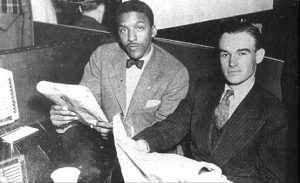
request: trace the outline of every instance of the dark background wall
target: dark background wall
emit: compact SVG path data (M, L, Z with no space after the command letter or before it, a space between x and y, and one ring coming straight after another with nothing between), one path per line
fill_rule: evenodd
M299 5L299 1L295 0L274 0L274 10L266 11L257 13L249 14L233 17L226 18L222 19L203 22L173 28L163 29L158 31L158 37L166 38L200 44L205 45L215 46L216 36L220 27L221 23L225 21L229 21L233 19L245 19L251 22L255 22L262 23L263 27L262 31L265 37L264 41L266 46L267 55L280 59L285 60L286 56L286 49L285 49L288 44L287 40L290 33L289 32L290 30L294 30L298 28ZM298 40L292 40L296 42Z

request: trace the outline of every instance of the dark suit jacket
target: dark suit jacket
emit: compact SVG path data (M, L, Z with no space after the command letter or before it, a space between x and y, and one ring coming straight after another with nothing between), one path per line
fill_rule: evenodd
M80 27L85 28L98 30L105 31L109 31L108 27L105 27L107 26L101 24L95 20L95 19L88 16L82 15L78 21L76 21L74 25Z
M190 134L191 139L189 144L192 158L200 161L205 161L213 163L219 166L228 179L237 182L280 182L284 181L285 169L285 157L287 125L286 120L286 111L280 102L272 95L255 84L248 94L235 111L222 129L215 146L211 146L211 137L212 127L214 123L214 110L220 100L225 84L221 81L211 81L207 80L203 81L199 80L191 87L186 99L182 100L173 114L169 115L166 120L157 123L138 134L134 139L143 139L147 141L150 147L151 151L160 151L173 146L182 140L186 134Z

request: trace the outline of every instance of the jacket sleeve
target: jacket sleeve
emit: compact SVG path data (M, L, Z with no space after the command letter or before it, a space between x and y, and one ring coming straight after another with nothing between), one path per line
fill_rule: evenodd
M287 138L287 132L288 128L287 121L287 111L280 109L276 109L271 111L271 116L269 117L261 137L261 143L259 147L258 160L257 168L259 176L263 182L285 182L286 160Z
M178 144L185 136L190 130L190 121L193 108L194 104L194 99L193 89L190 90L185 99L181 100L175 111L171 114L165 119L152 125L152 126L145 129L134 137L134 139L141 139L145 140L148 144L151 152L160 152L171 148Z
M101 45L97 50L93 52L88 63L85 65L83 76L81 80L80 85L83 85L89 88L95 97L99 104L100 106L101 104L101 88L100 90L101 84L101 76L102 72L101 59Z

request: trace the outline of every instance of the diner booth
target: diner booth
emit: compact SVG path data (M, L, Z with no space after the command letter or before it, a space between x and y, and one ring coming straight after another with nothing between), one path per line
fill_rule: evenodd
M103 182L109 171L116 164L111 159L111 147L107 147L106 141L97 142L96 147L105 146L106 148L92 149L96 145L84 139L77 144L85 150L80 154L75 151L72 145L61 144L65 137L57 134L49 118L49 111L52 104L49 100L36 91L36 84L42 80L51 81L60 83L77 84L81 78L84 66L92 52L100 45L111 42L116 41L115 37L112 33L74 27L68 25L52 24L37 22L32 22L31 8L24 8L12 19L14 24L8 23L13 31L24 33L22 39L18 39L18 43L21 47L12 48L5 40L9 40L11 35L5 34L0 35L1 46L5 46L8 49L0 49L0 67L12 71L18 108L18 120L8 125L0 125L0 137L24 126L29 126L38 129L35 133L12 143L0 142L0 183L3 174L7 171L7 166L14 167L12 164L18 163L21 178L19 182L51 182L50 173L56 168L66 166L75 166L81 170L80 180L87 182ZM287 105L290 113L288 140L289 144L288 155L287 182L297 181L299 177L299 161L298 157L299 147L299 53L299 0L281 0L213 1L207 0L208 3L190 7L186 7L187 1L181 0L164 0L165 5L169 5L169 10L160 4L161 0L144 0L155 8L155 22L166 26L159 26L158 36L154 41L179 59L188 69L191 83L198 78L220 75L219 67L212 42L217 25L224 20L232 18L254 20L263 24L263 32L266 37L266 55L263 62L258 65L256 79L261 86L270 91ZM6 2L19 2L24 6L29 6L28 0ZM172 27L172 20L176 20L183 24ZM228 3L241 3L239 9ZM0 97L0 109L3 109L3 99ZM245 11L250 8L259 8L255 11ZM191 3L204 3L201 1L188 1ZM190 22L186 25L184 17L188 18ZM57 13L64 14L61 8ZM181 11L184 7L190 11ZM1 24L0 33L4 32ZM223 13L229 13L225 18ZM4 21L1 15L0 23ZM0 88L0 95L4 88ZM4 112L0 110L0 117ZM64 3L67 1L55 0ZM222 3L226 4L225 9ZM119 2L121 0L111 0ZM208 18L213 15L213 19ZM169 16L170 21L166 20ZM208 9L209 2L211 5Z
M78 167L81 171L80 180L88 182L92 182L96 180L100 182L104 180L115 163L111 159L112 153L108 150L113 147L94 149L92 147L94 143L86 141L79 142L85 150L84 153L79 154L74 151L72 146L66 147L61 142L64 137L56 133L54 128L51 124L49 117L49 111L52 104L49 100L36 91L36 84L43 80L61 83L76 84L80 81L84 67L93 51L100 45L111 42L116 41L112 33L82 29L73 27L34 22L34 45L32 46L0 51L0 67L10 70L13 74L19 112L19 119L14 123L1 127L1 134L12 130L22 126L30 126L38 129L39 131L14 143L11 149L7 143L1 143L1 161L22 155L24 158L23 175L28 182L51 182L50 174L54 169L64 166L73 166ZM213 46L209 46L172 40L163 38L155 38L154 42L168 51L181 61L187 68L189 72L191 82L198 78L216 76L220 75L219 66ZM281 100L280 78L283 62L268 55L258 67L257 74L257 81L265 88L270 91ZM104 140L100 145L106 145ZM88 152L94 150L94 153Z

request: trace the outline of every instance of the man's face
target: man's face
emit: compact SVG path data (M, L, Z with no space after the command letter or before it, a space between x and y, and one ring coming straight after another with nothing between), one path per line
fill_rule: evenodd
M153 37L155 36L157 32L155 26L150 27L150 23L148 19L143 13L135 12L129 12L121 14L118 20L118 34L122 45L129 57L135 59L140 59L150 51L152 38Z
M255 39L245 32L241 32L239 33L224 33L221 37L219 41L220 57L221 68L224 75L230 85L237 85L241 84L247 80L253 75L255 74L256 69L256 65L262 61L264 54L264 50L260 49L256 51L255 46Z

